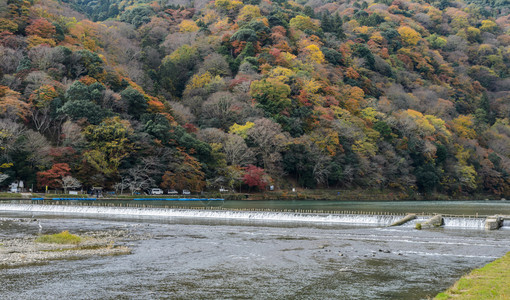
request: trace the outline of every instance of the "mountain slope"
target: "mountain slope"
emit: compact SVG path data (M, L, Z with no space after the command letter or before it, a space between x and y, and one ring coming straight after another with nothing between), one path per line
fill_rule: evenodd
M9 1L10 11L0 19L3 84L2 100L4 107L2 118L4 172L13 178L56 187L60 186L59 178L66 175L78 177L83 184L135 189L156 185L166 188L190 188L196 190L226 186L263 187L271 183L281 188L296 184L306 187L378 188L408 194L438 192L454 196L476 193L509 194L509 151L510 45L508 9L500 3L467 4L459 1L425 3L409 1L354 2L232 1L195 2L193 7L161 2L73 1L70 6L104 22L95 23L52 1L46 0L34 5L21 1ZM47 152L34 155L34 149L41 148L17 137L30 134L42 141ZM19 125L19 132L11 131L12 121ZM67 169L54 167L66 163ZM30 175L39 172L40 178Z

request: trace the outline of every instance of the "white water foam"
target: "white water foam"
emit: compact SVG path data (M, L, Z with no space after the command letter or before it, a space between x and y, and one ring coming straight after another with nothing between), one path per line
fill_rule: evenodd
M466 228L469 228L484 229L485 221L485 219L481 218L471 218L451 217L445 217L444 220L444 227Z
M510 230L510 219L506 219L503 221L503 225L501 229L506 229Z
M416 254L422 256L444 256L451 257L470 258L477 258L496 259L500 257L495 256L472 255L457 254L445 253L428 252L416 251L403 251L399 253L408 254Z
M355 225L357 224L364 225L388 225L402 218L404 216L370 215L348 215L326 214L277 212L241 211L215 210L181 209L153 208L136 208L114 207L86 206L48 205L25 204L0 204L0 211L14 211L51 213L82 214L109 215L141 217L139 216L165 217L209 218L220 219L257 220L277 221L310 222L343 223Z
M104 207L98 206L51 205L23 204L0 204L0 211L40 212L47 213L111 215L130 217L165 217L170 218L174 217L250 220L273 221L304 222L341 223L355 225L368 225L387 226L403 218L404 216L343 214L275 212L243 211L215 210L183 209L153 208ZM484 224L485 220L481 218L446 217L444 220L444 227L478 229L484 229ZM414 227L416 222L422 222L427 219L418 218L403 225L403 227ZM504 220L503 229L510 229L510 220Z

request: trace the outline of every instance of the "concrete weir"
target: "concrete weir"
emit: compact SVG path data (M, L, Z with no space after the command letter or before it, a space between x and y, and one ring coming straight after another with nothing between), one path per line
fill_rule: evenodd
M489 216L485 221L485 229L488 230L496 230L502 227L503 225L503 221L504 219L500 216Z
M390 226L399 226L404 224L416 218L417 217L416 214L407 214L405 217L391 224Z
M440 227L440 226L444 225L444 221L442 216L440 215L435 215L426 221L421 224L421 228L425 229L426 228Z

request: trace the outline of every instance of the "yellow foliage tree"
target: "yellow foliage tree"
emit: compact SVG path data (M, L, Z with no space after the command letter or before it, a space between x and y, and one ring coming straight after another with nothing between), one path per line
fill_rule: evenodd
M320 128L310 134L310 140L315 144L322 150L326 151L330 156L336 155L337 149L340 143L339 139L338 132L330 128Z
M196 21L190 20L184 20L179 24L179 28L180 32L194 32L199 30L199 28L195 22Z
M240 12L238 16L238 21L241 22L249 22L254 19L260 18L261 16L260 8L258 6L252 5L245 5L240 11Z
M473 116L469 115L461 115L453 120L452 121L452 128L456 134L460 137L466 138L468 139L472 139L476 137L476 132L474 129L474 120Z
M354 113L358 112L360 108L364 103L366 101L364 100L365 94L364 92L361 88L357 87L353 87L348 85L343 89L341 91L342 95L341 99L343 102L345 107L349 112Z
M226 11L238 9L244 4L240 1L232 0L215 0L215 7L222 10Z
M468 40L471 42L475 42L481 38L481 31L477 28L470 26L469 26L466 31Z
M287 68L282 67L278 66L278 67L272 69L267 73L268 77L276 79L281 82L286 83L289 81L290 77L294 75L296 73L295 72Z
M363 118L365 120L371 122L369 123L373 123L377 120L376 118L379 113L372 107L367 107L361 111L361 118Z
M405 44L413 46L417 44L421 38L421 36L418 32L411 28L407 26L402 26L398 28L398 31L402 39L402 40Z
M130 125L129 121L123 120L118 117L105 119L100 125L91 125L85 128L84 134L88 141L91 150L85 152L84 157L90 165L94 167L95 169L108 176L115 174L117 171L122 159L126 157L131 153L133 146L128 136L134 132Z
M498 29L498 25L494 22L490 20L484 20L481 22L482 26L480 28L481 31L490 32L494 32Z
M313 62L320 64L324 63L325 60L324 55L317 45L313 44L308 46L304 48L304 50L307 55L308 59Z
M460 145L455 144L457 152L455 156L457 158L458 164L456 167L457 176L460 183L466 188L471 189L475 189L477 186L476 179L477 173L473 165L468 164L468 160L470 156L470 151L465 149Z
M290 20L290 27L296 30L299 30L304 31L308 29L309 30L315 31L319 29L319 27L318 20L314 20L307 16L299 15Z
M36 46L41 45L47 45L53 47L57 44L56 43L55 40L47 38L43 38L39 36L35 35L32 35L27 38L28 45L27 48L30 49Z
M206 24L210 24L214 22L220 18L217 12L213 10L206 10L204 14L200 19L200 20Z
M435 129L436 135L443 138L447 141L449 140L451 136L451 132L446 128L446 125L445 121L432 115L425 115L425 117Z
M197 89L198 88L202 88L209 84L213 78L211 74L208 72L206 72L200 75L198 74L193 75L193 76L190 81L186 87L187 90Z
M367 35L372 33L374 29L373 27L363 26L359 26L361 27L354 28L354 30L353 31L358 34L367 34Z
M374 142L369 139L365 138L358 140L356 140L352 146L352 150L360 156L363 157L371 157L375 156L377 150L377 146Z
M246 122L246 124L244 125L240 125L236 123L233 124L229 129L229 133L233 134L237 134L245 139L248 137L247 131L255 125L253 122Z
M18 28L18 24L10 20L4 18L0 18L0 32L7 31L12 32L16 32Z
M308 79L304 80L302 87L302 89L311 94L317 93L322 87L322 86L321 82L318 81L312 78L313 79Z
M374 32L370 37L370 39L379 44L381 44L383 42L383 38L381 34L379 33L381 32Z
M427 136L432 136L435 132L435 128L423 114L417 111L410 109L409 108L406 112L408 116L412 118L414 121L420 134Z

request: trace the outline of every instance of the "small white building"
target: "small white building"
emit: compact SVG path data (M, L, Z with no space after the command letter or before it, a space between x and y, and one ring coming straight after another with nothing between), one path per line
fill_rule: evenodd
M10 184L10 187L9 192L14 193L19 193L23 191L24 185L23 181L21 180L19 181L15 181Z

